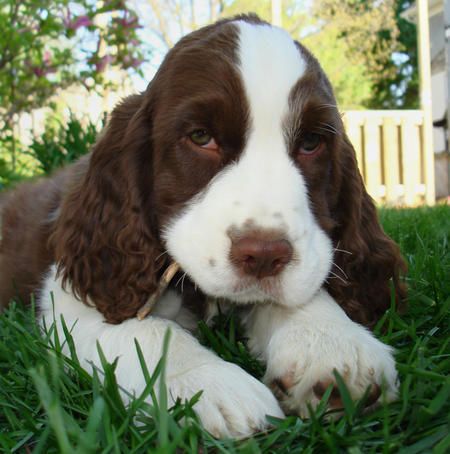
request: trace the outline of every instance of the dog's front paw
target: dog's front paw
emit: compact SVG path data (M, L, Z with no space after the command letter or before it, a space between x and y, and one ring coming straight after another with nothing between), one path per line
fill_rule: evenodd
M229 437L242 438L265 429L269 426L266 416L285 417L277 401L269 389L263 384L235 365L221 360L216 360L172 377L167 377L168 393L173 398L189 399L199 391L203 393L194 408L205 428L216 437Z
M268 362L265 381L279 399L286 412L299 414L304 417L309 416L308 405L315 408L329 386L334 385L328 402L331 408L342 408L341 396L335 383L334 369L341 375L353 399L359 399L368 390L366 406L370 406L378 402L383 387L386 400L393 400L397 392L397 374L391 349L379 341L367 330L361 326L349 320L331 324L325 322L322 326L297 328L292 326L286 331L279 331L271 340L268 352Z

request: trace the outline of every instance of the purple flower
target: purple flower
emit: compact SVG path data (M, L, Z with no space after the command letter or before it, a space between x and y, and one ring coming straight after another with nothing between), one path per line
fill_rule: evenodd
M129 55L125 55L122 60L122 64L124 68L131 68L129 67L135 68L139 67L143 62L144 60L140 58L133 57Z
M47 66L49 67L35 66L31 68L36 77L40 78L45 76L48 74L57 72L55 67Z
M76 30L81 27L87 27L93 25L93 23L91 19L88 15L83 15L73 18L71 12L69 8L67 8L66 12L63 16L62 18L63 24L67 29L75 31Z
M40 78L41 77L45 74L44 69L40 67L33 67L32 70L35 75Z
M130 65L131 67L136 68L140 66L142 64L144 60L140 58L133 58Z
M113 57L110 55L108 54L104 56L98 59L99 60L95 63L96 71L100 73L103 72L108 64L113 61Z
M125 16L124 18L118 20L118 23L124 28L141 28L141 27L138 23L138 18L135 16L129 18Z
M72 20L68 27L72 29L72 30L76 30L81 27L87 27L93 25L92 20L87 16L85 15L77 17L73 22Z

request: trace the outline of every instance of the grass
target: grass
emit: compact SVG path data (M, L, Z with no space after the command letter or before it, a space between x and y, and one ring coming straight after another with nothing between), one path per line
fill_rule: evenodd
M148 371L142 363L149 387L127 407L122 404L114 375L114 364L103 363L104 371L97 371L92 378L80 366L73 350L70 358L64 357L57 333L50 329L46 339L40 335L34 323L33 313L14 305L0 317L0 452L75 453L106 452L117 453L160 452L237 452L246 453L269 452L348 452L353 454L370 452L391 453L450 453L450 206L403 210L381 210L381 217L386 230L400 245L409 265L409 312L401 317L393 312L386 313L382 340L395 347L401 381L400 396L397 402L382 406L372 414L363 414L360 403L345 402L345 415L337 421L324 420L325 409L323 404L308 421L290 416L284 420L274 420L274 429L246 440L216 440L203 430L195 416L195 403L201 396L194 396L190 402L178 402L172 409L165 408L166 391L164 387L153 390L154 381L164 368L163 358L155 371ZM199 325L200 338L224 359L235 362L258 377L263 373L263 366L249 355L233 315L220 317L215 330ZM160 397L160 403L151 404L156 392Z

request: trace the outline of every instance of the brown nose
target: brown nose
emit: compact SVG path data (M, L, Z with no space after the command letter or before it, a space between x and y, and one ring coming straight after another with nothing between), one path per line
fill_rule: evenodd
M239 270L248 275L256 277L259 279L270 276L274 276L280 273L285 266L292 259L292 247L287 240L268 240L251 237L244 237L233 241L230 252L230 256L231 260Z

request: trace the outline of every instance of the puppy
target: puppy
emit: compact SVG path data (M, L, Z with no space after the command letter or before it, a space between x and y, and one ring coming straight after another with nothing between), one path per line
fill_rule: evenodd
M315 57L284 31L251 15L222 20L185 36L169 53L144 93L126 98L113 112L92 153L48 179L21 186L4 199L0 270L0 299L3 307L15 296L27 301L32 292L37 295L41 321L60 325L62 316L72 333L79 357L87 368L100 364L96 344L100 344L108 360L119 358L116 372L119 386L138 394L146 387L133 340L138 340L150 371L159 360L165 331L172 329L165 378L171 399L191 397L202 389L203 393L195 408L204 426L216 436L246 436L267 426L266 415L283 416L283 411L307 416L309 405L316 406L328 385L334 381L334 369L342 375L353 398L361 397L369 387L371 404L378 399L383 384L388 400L396 396L397 375L391 349L377 340L364 325L371 327L391 304L391 282L399 302L405 294L398 276L404 266L397 246L382 232L373 202L364 189L353 149L345 133L331 85ZM235 365L224 361L198 343L189 331L205 313L206 298L246 306L244 322L250 350L267 364L264 385ZM176 260L182 271L148 317L140 321L134 316L157 289L163 272ZM339 398L334 391L330 403L338 404Z

